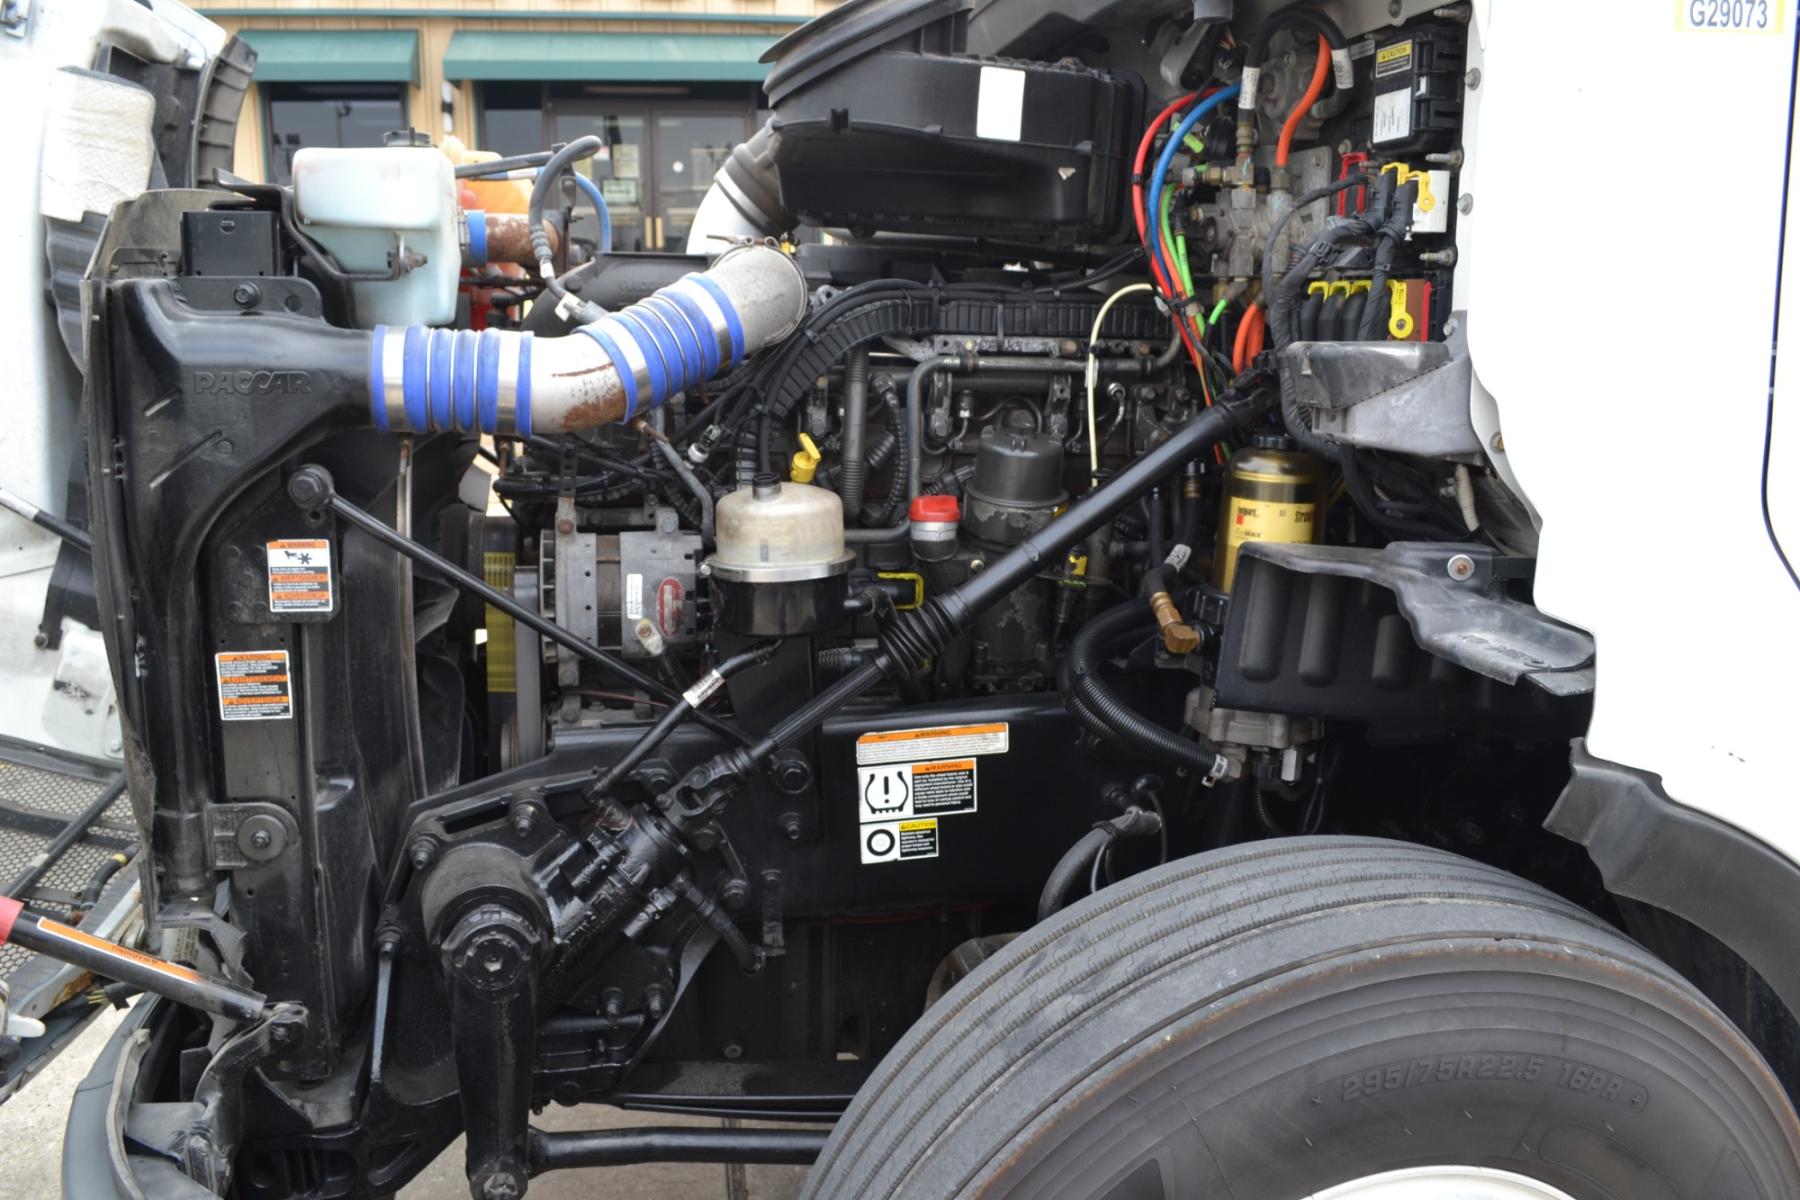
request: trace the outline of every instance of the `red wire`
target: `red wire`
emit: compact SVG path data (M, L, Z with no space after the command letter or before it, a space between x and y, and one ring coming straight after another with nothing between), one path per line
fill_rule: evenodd
M1329 64L1330 47L1325 37L1320 36L1317 59L1310 86L1287 118L1282 129L1275 154L1275 166L1287 167L1293 138L1302 119L1323 92Z
M1149 222L1143 180L1144 167L1157 134L1178 111L1214 89L1189 93L1165 106L1148 125L1138 147L1133 163L1133 212L1140 241L1145 249L1154 283L1165 298L1172 303L1177 300L1176 289L1162 266L1163 259L1173 260L1169 249L1161 243L1160 229ZM1192 335L1189 319L1177 310L1174 323L1201 381L1204 400L1209 408L1213 403L1202 353ZM1153 232L1157 238L1157 249L1153 250L1150 241Z

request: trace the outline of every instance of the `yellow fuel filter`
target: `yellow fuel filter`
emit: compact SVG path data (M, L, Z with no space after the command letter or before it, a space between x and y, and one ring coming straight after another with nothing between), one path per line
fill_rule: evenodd
M1220 523L1213 562L1213 584L1228 592L1233 582L1239 548L1247 542L1309 543L1317 540L1322 529L1325 464L1317 456L1295 449L1287 438L1273 434L1256 434L1251 446L1240 450L1230 459L1220 511Z

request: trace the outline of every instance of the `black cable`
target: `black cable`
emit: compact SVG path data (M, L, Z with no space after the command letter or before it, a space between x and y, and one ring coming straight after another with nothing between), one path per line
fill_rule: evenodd
M1273 249L1288 224L1295 216L1313 204L1355 187L1367 185L1372 177L1366 173L1357 173L1302 194L1277 220L1265 245ZM1274 292L1278 267L1273 255L1265 255L1263 266L1263 291L1266 297Z
M1160 832L1163 826L1162 819L1154 812L1135 810L1096 824L1064 854L1053 869L1040 896L1036 919L1043 922L1064 907L1068 893L1084 871L1119 837L1146 836Z
M1266 58L1268 49L1275 33L1285 26L1296 24L1308 25L1325 38L1332 49L1345 50L1347 43L1341 28L1330 18L1307 4L1296 4L1272 14L1264 20L1253 35L1246 52L1244 64L1246 68L1261 68Z
M597 781L589 791L590 797L603 797L664 741L680 722L698 711L698 706L731 676L744 669L765 664L780 646L778 641L767 641L722 661L694 686L681 693L674 702L658 719Z
M534 182L528 206L528 219L530 243L546 288L560 301L570 295L561 280L544 267L553 257L544 223L544 211L550 190L572 163L594 156L605 148L605 143L599 136L587 135L565 145L550 156Z
M460 164L454 168L454 176L459 179L472 178L483 178L512 171L540 167L552 158L553 151L537 151L525 154L504 157L488 161Z
M1155 630L1155 618L1147 606L1130 600L1089 621L1073 638L1067 656L1065 702L1075 716L1102 737L1159 761L1198 771L1204 778L1222 775L1227 764L1214 746L1202 739L1190 739L1174 733L1134 711L1100 678L1100 648L1111 637L1126 631L1149 633Z
M1376 231L1376 248L1373 261L1368 304L1356 331L1357 340L1367 341L1379 340L1384 321L1384 315L1390 307L1385 301L1393 259L1410 226L1412 211L1417 198L1418 184L1416 178L1395 189L1387 216Z
M0 506L55 535L68 544L84 551L92 552L92 540L89 533L61 517L43 510L4 488L0 488Z

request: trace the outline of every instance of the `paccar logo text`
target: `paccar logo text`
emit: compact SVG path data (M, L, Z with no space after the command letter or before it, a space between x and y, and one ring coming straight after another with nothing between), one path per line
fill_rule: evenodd
M192 377L192 391L199 396L235 395L239 396L298 395L311 393L310 378L307 373L299 371L244 370L240 371L195 371Z

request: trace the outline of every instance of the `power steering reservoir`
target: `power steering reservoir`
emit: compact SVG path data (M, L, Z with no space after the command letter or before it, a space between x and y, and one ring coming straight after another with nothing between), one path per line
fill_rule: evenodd
M843 623L849 571L855 556L845 549L842 502L835 493L813 486L781 481L767 473L719 501L716 513L716 552L704 566L712 584L717 621L727 629L750 636L781 637L817 632Z

